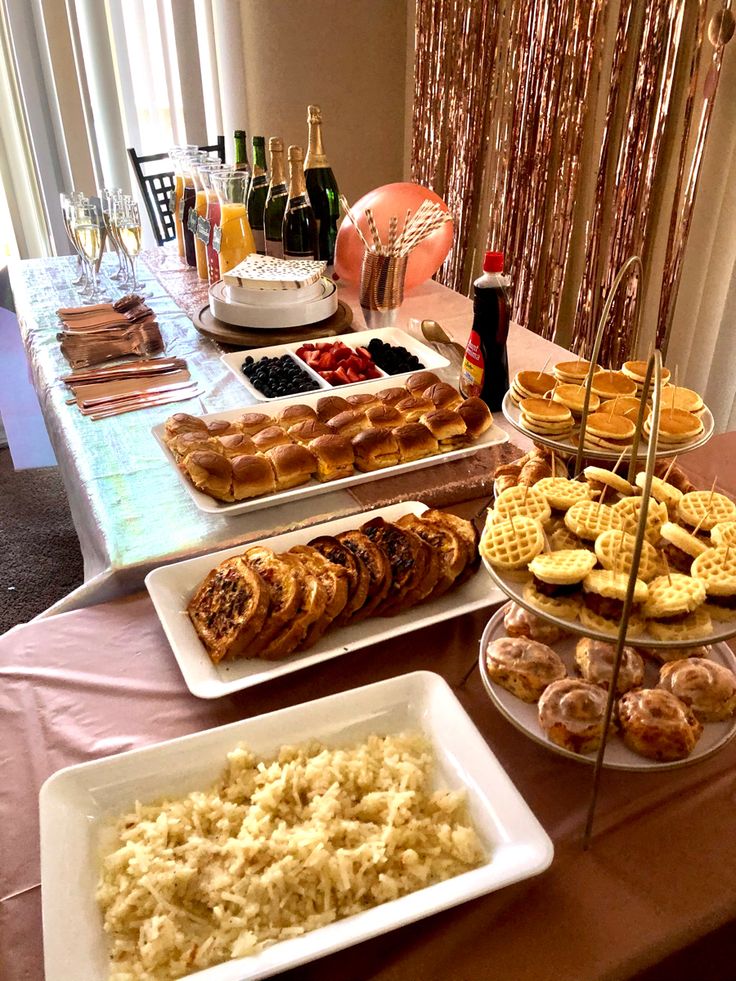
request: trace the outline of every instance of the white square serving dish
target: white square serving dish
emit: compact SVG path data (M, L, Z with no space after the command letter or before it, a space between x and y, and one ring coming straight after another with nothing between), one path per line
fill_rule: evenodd
M222 362L257 401L269 401L268 397L257 389L242 372L241 367L246 357L251 356L257 361L266 357L280 357L285 354L291 355L299 366L314 380L319 384L321 390L340 395L347 386L332 385L296 355L296 351L305 343L317 344L342 342L350 348L367 347L370 341L377 338L396 347L401 346L418 358L426 370L435 371L446 367L450 364L449 360L430 347L399 328L388 327L375 330L353 331L341 335L319 338L307 342L301 341L228 353L221 356ZM413 372L390 375L380 369L384 382L383 388L397 384L401 385ZM281 398L296 398L305 393L295 393ZM367 382L357 382L353 385L361 385Z
M280 553L298 545L302 545L321 535L333 535L358 527L370 518L379 516L393 522L406 513L421 514L428 506L418 501L408 501L325 522L258 541L159 567L146 576L145 583L158 616L188 688L195 695L202 698L221 697L369 645L502 601L506 595L480 572L436 600L422 604L394 617L373 617L351 625L330 630L308 652L294 654L282 660L242 659L213 664L199 638L186 612L187 603L208 573L226 558L240 554L252 545L264 545Z
M46 981L105 981L109 972L106 940L95 898L103 838L114 818L132 808L136 800L151 801L209 787L224 769L226 753L242 742L259 755L269 756L282 745L316 738L335 748L364 740L368 735L420 731L432 742L437 761L436 784L450 788L466 788L470 817L487 851L487 861L479 868L273 946L254 956L230 961L188 976L199 981L255 981L311 961L542 872L552 862L553 844L444 680L432 672L415 672L224 726L59 771L45 782L40 793L41 866L45 972Z

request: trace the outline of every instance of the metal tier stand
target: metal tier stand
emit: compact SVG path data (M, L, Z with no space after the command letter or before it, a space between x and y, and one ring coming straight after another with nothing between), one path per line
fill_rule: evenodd
M583 838L583 847L588 849L591 839L607 740L615 702L617 684L624 647L626 642L638 570L646 532L647 510L642 506L638 519L632 564L617 637L613 671L605 710L604 735L595 760L592 789ZM661 401L662 359L660 351L656 349L648 360L639 413L630 456L628 476L630 483L636 475L637 456L650 392L652 397L651 427L646 458L645 478L642 490L642 501L649 501L656 459ZM586 381L586 389L576 461L575 473L581 472L585 449L584 445L594 368L599 354L603 333L617 289L630 269L635 266L643 273L641 258L633 255L620 270L613 283L601 315L591 355L591 365ZM553 620L539 608L535 612L541 619ZM736 622L733 629L728 636L736 636ZM504 588L504 584L495 576L498 585Z

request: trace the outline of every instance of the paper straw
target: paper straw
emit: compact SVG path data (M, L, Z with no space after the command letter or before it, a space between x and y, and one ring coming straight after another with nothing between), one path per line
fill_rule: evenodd
M374 250L380 255L382 251L382 244L371 208L366 208L365 213L374 245Z
M391 216L389 222L388 245L388 255L394 255L398 220L397 216Z
M370 247L351 210L344 194L339 195L339 201L345 213L355 228L366 250L371 251Z

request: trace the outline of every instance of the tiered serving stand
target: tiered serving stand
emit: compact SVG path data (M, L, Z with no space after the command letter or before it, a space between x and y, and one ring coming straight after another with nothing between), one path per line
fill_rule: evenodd
M636 578L645 536L647 513L641 508L635 538L633 560L618 633L615 640L616 652L606 708L604 730L607 735L594 758L571 753L542 738L525 722L523 713L513 713L495 691L485 669L485 651L488 639L498 627L499 613L490 621L481 641L479 659L481 677L489 695L501 712L531 738L543 743L552 750L581 761L594 763L592 792L583 839L584 848L590 843L602 769L606 767L631 770L665 769L694 763L719 749L736 734L736 721L717 724L706 744L686 759L672 764L647 761L628 761L607 744L623 650L627 642L650 648L691 647L695 645L716 644L736 635L736 620L715 624L710 636L670 641L663 641L647 634L633 634L629 628ZM670 450L658 450L657 441L661 405L662 361L660 350L655 350L649 358L633 442L628 455L628 480L633 483L639 459L645 458L645 479L641 497L646 500L650 497L656 457L672 455ZM562 457L575 455L574 475L581 474L585 455L613 463L619 460L619 454L601 449L590 452L584 445L594 368L598 358L604 329L616 291L630 268L641 263L638 257L632 257L622 268L614 281L602 313L591 356L591 367L587 377L584 404L577 448L568 442L545 438L538 441L552 448ZM550 614L528 603L523 597L523 583L495 569L484 558L484 565L493 580L507 596L539 617L572 633L613 642L613 636L587 628L577 621L567 620ZM704 422L705 430L701 437L677 450L679 457L705 443L713 434L713 420L709 413ZM645 450L640 449L647 405L650 394L652 400L650 436ZM716 659L733 668L736 662L728 648L716 648ZM515 428L536 440L536 435L528 432L520 425L517 414L504 410L505 416Z

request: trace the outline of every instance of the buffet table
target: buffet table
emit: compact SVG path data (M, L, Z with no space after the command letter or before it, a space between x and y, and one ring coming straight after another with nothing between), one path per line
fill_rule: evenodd
M201 382L204 397L93 422L67 403L69 391L58 379L69 370L56 339L58 308L79 303L70 282L76 269L70 257L24 261L11 266L11 284L33 379L65 486L84 559L86 583L51 609L55 612L86 606L140 589L148 570L184 556L257 538L326 515L348 514L364 507L365 499L345 491L327 493L316 498L228 519L198 511L182 488L150 430L174 412L211 413L249 404L254 400L223 366L220 346L198 333L187 314L194 314L206 301L206 289L170 250L162 249L147 258L149 265L142 267L143 280L153 295L147 300L159 320L168 355L186 358L192 376ZM416 331L422 318L438 319L463 344L472 320L472 303L466 298L431 281L411 292L393 320L395 326ZM511 371L560 359L563 349L514 324L509 343ZM357 301L357 288L347 288L340 295L354 311L353 329L366 329L365 316ZM116 261L108 256L103 264L102 282L115 289L107 277ZM447 483L446 476L432 475L434 469L424 472L426 482Z
M590 791L591 769L538 747L506 722L489 702L476 669L462 686L463 677L477 657L478 639L491 610L481 611L419 632L346 655L227 698L211 702L194 699L186 689L148 598L141 594L15 627L0 642L0 671L3 681L0 715L5 750L0 786L0 867L4 870L0 912L0 977L8 981L43 978L36 795L44 779L60 768L419 669L436 671L448 681L555 844L554 863L542 875L288 973L296 981L372 979L379 981L466 981L490 976L517 981L606 981L629 978L736 918L736 841L732 833L736 741L697 765L660 773L604 772L592 847L583 852L581 838ZM704 484L716 470L725 489L736 489L736 434L725 434L688 458L688 472ZM714 947L710 966L714 977L720 957Z

